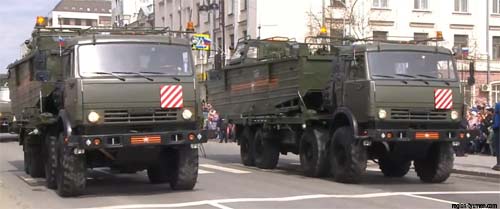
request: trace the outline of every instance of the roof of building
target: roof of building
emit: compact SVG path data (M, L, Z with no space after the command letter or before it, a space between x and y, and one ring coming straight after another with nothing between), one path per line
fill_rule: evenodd
M110 14L111 12L111 1L107 0L62 0L54 7L53 11L75 12L88 13L99 13Z

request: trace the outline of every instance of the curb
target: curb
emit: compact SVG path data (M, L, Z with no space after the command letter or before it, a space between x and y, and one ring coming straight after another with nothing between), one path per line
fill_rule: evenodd
M18 136L16 135L9 135L7 136L0 136L0 143L4 143L18 141Z
M465 170L457 169L453 169L452 172L453 173L461 174L466 175L478 176L483 177L496 178L500 178L500 173L493 173L477 171Z

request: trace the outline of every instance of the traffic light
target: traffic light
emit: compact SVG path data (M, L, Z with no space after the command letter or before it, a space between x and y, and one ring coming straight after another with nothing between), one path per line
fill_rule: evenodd
M191 21L190 20L187 24L186 31L190 32L194 32L194 23Z

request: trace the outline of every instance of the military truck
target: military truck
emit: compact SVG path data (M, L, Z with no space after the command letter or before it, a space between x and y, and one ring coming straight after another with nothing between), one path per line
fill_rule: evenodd
M377 42L370 40L348 40L349 44L327 37L311 37L303 43L279 37L266 39L241 39L227 65L212 72L208 83L209 101L227 120L236 125L236 135L240 148L241 160L244 165L268 169L276 168L280 154L292 153L300 155L300 164L305 175L313 177L332 176L337 182L354 183L360 182L370 159L378 163L383 175L390 177L401 177L406 175L413 161L416 172L422 181L436 183L445 181L450 175L454 161L453 148L470 137L471 133L458 127L464 112L463 98L453 55L447 48L418 44L414 41L409 44Z
M25 171L33 177L41 177L45 176L48 188L55 189L60 196L75 196L83 193L86 185L86 171L90 168L109 167L114 171L125 173L133 173L147 169L147 174L151 183L169 183L173 190L190 190L195 186L197 179L199 145L207 140L206 133L200 130L201 107L199 101L188 33L180 31L170 31L163 29L93 28L88 29L52 28L45 26L43 18L39 18L31 39L25 42L28 50L24 57L8 66L11 97L21 145L23 146Z
M8 133L11 126L12 121L13 117L12 118L11 104L10 100L8 84L6 75L0 75L0 133Z

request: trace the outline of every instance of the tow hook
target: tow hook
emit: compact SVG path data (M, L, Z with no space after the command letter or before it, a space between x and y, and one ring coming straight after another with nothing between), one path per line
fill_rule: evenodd
M367 147L372 145L372 141L368 140L364 140L363 142L363 146Z
M75 148L73 151L74 154L76 155L80 155L85 153L85 150L80 148Z

